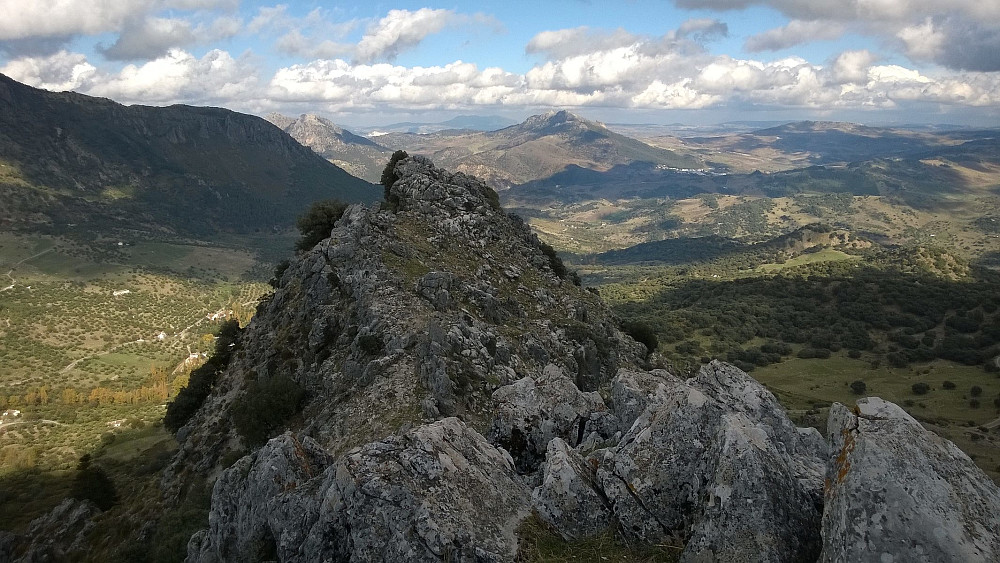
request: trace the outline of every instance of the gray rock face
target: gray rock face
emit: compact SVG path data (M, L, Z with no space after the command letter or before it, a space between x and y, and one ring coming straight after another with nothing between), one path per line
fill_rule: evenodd
M88 550L87 535L95 525L93 519L102 512L90 501L67 498L48 513L32 521L26 535L22 538L7 536L6 541L0 542L0 556L6 550L8 556L19 553L18 558L11 561L15 563L36 563L75 560L81 558Z
M608 410L599 394L581 392L566 373L556 365L549 364L538 378L526 377L499 389L492 395L497 404L489 434L491 441L502 446L513 455L519 470L523 473L535 472L543 458L551 440L560 438L578 446L593 432L604 438L610 438L617 429L617 421Z
M213 490L210 529L196 534L188 545L188 562L251 561L272 557L281 561L443 561L508 561L516 555L515 527L529 512L530 494L516 478L511 457L487 443L484 437L453 417L352 450L334 464L309 439L299 441L289 434L273 439L254 455L243 458L221 476Z
M338 517L330 523L342 523L344 545L350 546L352 561L436 561L449 559L453 561L505 561L513 559L517 546L514 530L529 511L529 493L516 479L511 457L490 445L484 437L453 417L421 427L402 437L394 437L367 445L347 455L336 467L324 501ZM321 520L309 536L322 537L326 522Z
M870 397L858 401L855 411L836 403L831 410L828 425L828 436L834 448L827 482L826 503L823 519L823 562L845 561L874 562L1000 561L1000 489L953 444L926 430L898 406L878 398Z
M616 448L606 451L597 472L597 480L608 498L624 533L651 543L679 539L687 541L684 560L742 561L751 552L761 561L793 561L813 559L819 554L819 536L822 459L814 454L809 443L789 421L773 396L741 370L715 361L686 383L662 380L644 412L636 420ZM624 389L637 379L625 373L615 386Z
M219 377L211 396L179 436L184 438L178 454L162 480L168 495L178 492L177 477L191 470L213 479L221 470L217 462L224 453L244 447L230 420L230 409L250 381L286 376L308 391L301 433L312 437L333 455L435 419L457 415L485 427L493 417L494 391L524 377L538 378L547 364L553 363L574 377L583 372L590 382L608 383L620 366L636 368L643 362L643 347L621 333L612 315L597 297L555 276L529 227L500 210L493 191L474 178L437 169L427 160L415 156L398 162L391 194L399 204L394 211L352 205L325 240L295 259L285 271L272 298L264 303L244 332L228 369ZM547 295L547 304L539 309L535 294ZM543 454L548 440L537 444L538 455Z
M614 522L608 501L596 482L595 468L560 438L553 438L548 445L543 472L543 483L533 491L534 506L540 517L555 528L567 541L604 533Z
M643 372L623 369L619 371L612 383L611 396L613 409L620 422L623 431L627 431L645 410L650 405L660 405L666 402L670 396L670 391L683 381L664 370L655 370L651 372Z
M262 560L272 554L284 560L295 554L308 528L318 517L319 504L311 499L304 499L300 486L311 492L317 483L312 483L333 461L313 440L306 438L299 440L289 432L271 440L256 452L241 459L220 475L214 486L209 521L210 529L194 538L189 544L189 560L207 562Z

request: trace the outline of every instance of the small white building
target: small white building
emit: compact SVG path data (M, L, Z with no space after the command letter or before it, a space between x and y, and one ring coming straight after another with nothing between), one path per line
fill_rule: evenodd
M129 294L131 293L131 291L127 289L122 289L124 290L117 290L113 291L113 296L116 297Z
M2 414L2 417L7 418L12 418L21 416L21 411L16 409L5 410Z

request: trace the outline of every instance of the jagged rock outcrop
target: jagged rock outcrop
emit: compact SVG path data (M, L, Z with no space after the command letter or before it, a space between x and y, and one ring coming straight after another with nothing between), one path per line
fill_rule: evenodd
M493 442L499 444L512 454L521 472L530 473L536 470L552 440L557 438L568 441L576 447L593 434L597 435L594 439L609 439L618 432L618 421L610 412L597 392L582 393L565 371L550 363L537 378L527 377L499 389L492 395L497 404L489 435Z
M541 518L552 525L565 539L571 540L601 534L614 526L612 507L596 480L595 467L560 438L555 438L550 441L546 452L542 483L533 491L533 503Z
M806 560L818 556L822 475L825 455L791 423L773 395L739 369L715 361L701 369L696 377L682 383L665 379L658 383L648 405L616 447L605 452L597 472L598 483L611 503L623 533L651 542L681 539L688 542L684 558L737 561L752 551L760 561ZM618 388L627 387L627 381L618 381Z
M551 363L588 392L610 381L621 366L637 369L645 364L645 348L620 332L617 322L598 297L557 276L527 225L500 209L494 192L476 179L438 169L425 159L413 157L398 162L390 194L395 210L350 206L327 239L295 259L283 274L272 298L261 305L207 401L181 433L181 449L162 481L170 497L188 471L213 476L223 469L216 464L223 454L246 447L231 422L233 404L246 392L250 381L261 382L280 377L291 379L308 392L298 431L313 438L333 455L425 422L454 415L487 426L495 413L495 391L525 377L538 378ZM548 440L536 446L543 454ZM598 399L593 408L606 411Z
M210 529L197 535L189 544L189 559L201 561L258 561L275 555L282 561L294 556L311 524L319 518L321 491L317 491L314 479L322 474L332 463L332 458L309 437L300 440L289 432L271 440L262 448L238 461L219 476L213 488L212 507L209 517Z
M92 501L67 498L49 512L31 522L27 532L22 538L11 534L6 537L0 536L0 556L4 556L3 560L15 563L39 563L43 562L77 560L88 551L88 535L95 525L94 518L102 512Z
M897 405L875 397L858 400L855 410L836 403L831 410L828 423L828 434L833 451L827 479L826 502L823 518L823 562L855 561L863 562L908 561L920 562L953 561L1000 561L1000 516L996 513L1000 502L1000 489L954 444L928 431Z
M516 528L532 512L571 541L612 531L630 542L669 543L682 550L681 561L817 561L874 560L872 553L912 553L914 557L995 557L995 520L987 508L998 500L996 488L966 460L950 468L944 460L958 450L931 440L896 406L869 400L854 414L838 406L831 417L835 456L817 430L796 428L768 389L734 366L712 361L687 381L646 363L644 346L623 335L600 299L561 278L526 226L501 211L491 190L473 178L440 170L421 157L400 160L385 208L350 207L325 240L302 254L282 274L276 291L247 327L207 402L181 432L182 444L163 482L169 500L191 472L215 478L209 527L190 538L188 561L508 561L517 558ZM301 413L283 423L291 429L225 469L219 459L249 445L233 428L235 405L259 383L286 377L306 391ZM934 529L915 516L923 499L934 503L933 517L955 521ZM906 476L912 482L886 483L886 474ZM915 457L902 445L922 443ZM906 533L933 536L919 541Z
M272 557L281 561L509 561L517 554L516 527L529 513L529 492L516 478L512 459L458 419L449 418L352 450L319 474L315 471L327 460L312 441L299 442L289 434L274 439L252 456L248 456L223 473L213 491L210 529L197 534L189 545L188 561L206 562L263 560Z

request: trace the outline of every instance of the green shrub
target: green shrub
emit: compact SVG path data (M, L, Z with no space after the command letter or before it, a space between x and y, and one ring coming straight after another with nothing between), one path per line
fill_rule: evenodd
M107 511L118 502L117 492L113 483L104 471L98 466L92 465L90 455L86 454L80 458L77 468L77 472L70 490L70 497L82 500L90 500L102 510Z
M273 277L268 282L270 286L276 289L280 286L280 281L284 273L290 266L289 260L283 260L277 264L275 268L273 273Z
M553 247L541 241L539 243L539 247L541 251L546 257L553 272L559 277L564 279L568 276L568 271L563 262Z
M977 397L981 395L983 390L980 386L972 386L970 390L970 393L972 397Z
M297 224L301 237L295 246L296 250L308 250L329 236L336 223L343 215L347 207L346 203L333 199L316 202L310 207L305 214L298 218Z
M206 363L191 372L187 386L181 389L173 401L169 403L163 421L164 425L170 432L175 433L188 422L211 392L219 372L223 371L228 365L238 338L240 329L237 320L230 320L223 323L216 335L215 350Z
M926 394L930 389L929 385L923 382L919 382L912 385L911 389L914 394L921 395Z
M867 387L865 382L861 380L856 380L849 385L853 393L857 395L863 395L867 392Z
M284 425L291 416L298 412L305 393L301 386L286 376L277 376L261 382L251 381L242 395L235 401L231 412L234 426L248 446L259 446L282 430Z
M658 338L653 328L648 324L640 320L632 320L623 322L621 329L634 339L647 347L647 354L657 350L658 346Z
M399 179L394 170L397 163L410 155L402 150L397 150L392 154L390 159L382 173L380 181L384 188L384 199L394 208L398 205L398 201L394 201L391 197L390 190L391 186Z
M956 384L951 381L944 381L942 384L942 388L946 390L951 390L956 388Z
M804 359L817 358L822 359L826 359L830 357L831 353L828 349L804 347L798 352L797 357Z

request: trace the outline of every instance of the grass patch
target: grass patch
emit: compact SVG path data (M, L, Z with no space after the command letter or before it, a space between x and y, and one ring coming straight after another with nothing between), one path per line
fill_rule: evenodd
M841 251L829 248L825 248L817 252L802 254L788 260L784 263L780 264L764 264L758 267L757 271L763 273L772 273L783 269L812 264L827 262L836 262L843 261L860 260L861 256L851 255L847 254Z
M557 563L582 561L630 563L678 562L682 548L670 546L629 545L623 541L611 530L596 537L573 541L565 540L541 520L537 514L533 514L518 527L519 550L517 561L527 563Z

